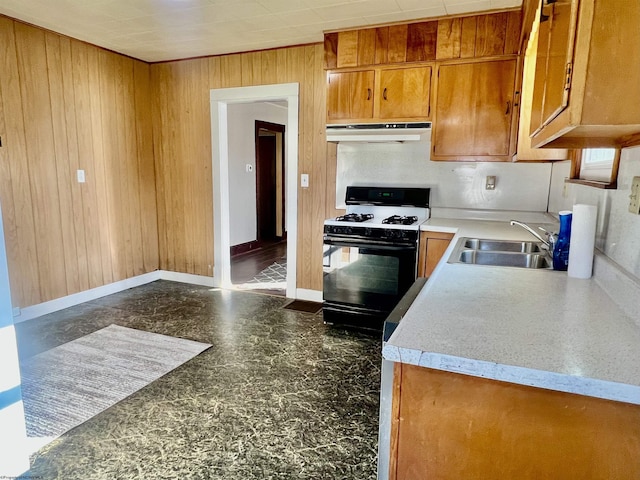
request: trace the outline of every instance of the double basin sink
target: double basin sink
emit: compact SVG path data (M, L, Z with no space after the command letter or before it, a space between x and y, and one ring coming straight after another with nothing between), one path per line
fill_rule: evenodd
M540 269L552 269L552 260L541 242L527 241L516 241L484 239L461 237L458 242L449 259L448 263L458 263Z

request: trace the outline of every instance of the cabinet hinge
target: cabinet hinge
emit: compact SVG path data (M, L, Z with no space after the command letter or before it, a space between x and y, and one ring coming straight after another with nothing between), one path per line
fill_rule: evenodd
M565 90L569 89L571 84L572 70L572 64L573 63L569 62L566 67L565 80Z

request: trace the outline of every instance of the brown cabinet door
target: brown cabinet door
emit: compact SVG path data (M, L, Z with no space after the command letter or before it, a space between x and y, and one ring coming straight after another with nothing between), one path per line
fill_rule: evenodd
M346 119L360 119L371 118L373 115L373 100L374 70L333 73L329 74L328 80L327 103L327 117L328 121Z
M440 66L439 71L435 117L432 144L433 157L454 157L458 159L481 157L506 157L510 154L513 99L516 65L516 59Z
M569 75L572 69L577 16L577 0L559 0L555 3L542 6L542 14L539 29L539 35L532 112L531 129L534 133L549 123L555 118L568 106L570 86Z
M379 102L380 108L379 117L383 119L415 117L422 117L427 118L429 115L431 75L431 67L410 68L381 70L380 75L380 94Z

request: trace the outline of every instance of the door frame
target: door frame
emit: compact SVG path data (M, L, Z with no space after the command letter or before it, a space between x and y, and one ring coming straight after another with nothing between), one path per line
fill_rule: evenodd
M255 103L266 101L287 101L287 131L285 136L286 204L286 229L288 233L287 250L287 266L286 297L296 298L297 242L297 202L299 91L299 83L213 89L210 92L212 155L214 222L214 286L231 289L230 221L229 206L229 159L228 136L228 104Z
M281 191L281 212L282 224L277 226L282 228L282 239L286 238L286 225L284 221L286 217L286 191L285 187L286 183L286 169L285 158L286 150L285 146L286 132L286 126L276 123L259 120L255 120L254 134L255 136L255 155L256 177L256 235L259 246L263 241L260 231L261 225L261 220L259 204L261 190L263 187L262 182L259 181L261 169L264 168L263 162L259 161L259 154L260 130L265 130L275 134L276 140L275 148L278 149L278 137L282 138L281 151L276 153L276 158L281 157L281 181L283 187ZM273 221L277 224L277 214ZM277 174L277 166L276 168L276 176ZM276 229L276 237L277 235L277 227Z

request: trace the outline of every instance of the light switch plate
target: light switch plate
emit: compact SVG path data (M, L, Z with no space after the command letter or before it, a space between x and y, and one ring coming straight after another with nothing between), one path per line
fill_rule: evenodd
M77 179L78 183L85 183L85 171L83 170L77 170Z
M629 196L630 200L629 205L629 212L636 214L640 214L640 176L634 176L633 179L631 189L631 193Z
M308 188L309 186L309 174L301 174L300 183L301 181L301 187L304 188Z

